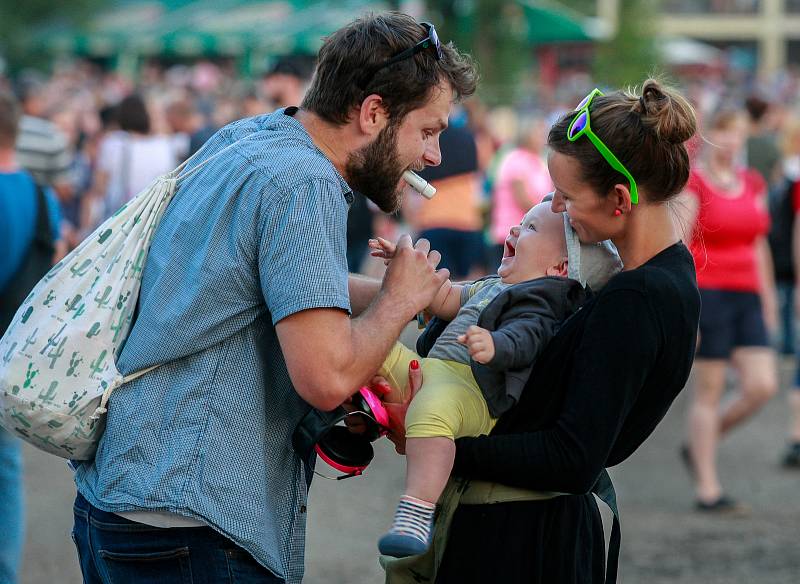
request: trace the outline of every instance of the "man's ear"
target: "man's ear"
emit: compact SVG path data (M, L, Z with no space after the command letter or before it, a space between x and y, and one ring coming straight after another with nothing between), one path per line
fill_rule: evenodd
M561 262L551 267L546 270L546 275L551 276L557 276L566 277L568 274L568 261L565 257Z
M388 122L388 116L381 97L376 94L371 94L362 101L358 114L359 127L362 133L370 137L376 137L379 132L385 128Z

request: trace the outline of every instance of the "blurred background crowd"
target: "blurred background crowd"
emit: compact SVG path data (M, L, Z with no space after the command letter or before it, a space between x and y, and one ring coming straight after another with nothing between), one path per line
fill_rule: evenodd
M28 2L21 4L0 0L0 89L14 96L22 112L15 146L18 162L57 203L60 238L67 250L75 247L104 220L151 181L194 154L217 129L234 120L300 103L314 70L314 55L323 37L364 10L399 9L435 23L443 40L451 39L476 57L483 79L478 95L457 108L441 141L443 164L421 173L439 189L432 201L409 195L399 215L386 217L361 197L352 205L348 227L348 260L351 271L380 276L384 265L367 254L367 239L376 235L391 239L406 231L431 240L456 279L470 279L495 271L508 228L552 189L546 165L546 136L551 123L596 86L605 91L641 82L650 74L663 75L679 87L696 107L701 129L690 148L698 169L725 191L725 174L747 169L763 192L770 223L768 253L758 259L769 264L770 285L761 290L765 322L777 353L790 356L796 352L796 297L795 221L800 205L800 0L438 0L398 2L357 1L257 0L83 0L68 3ZM679 448L691 472L699 472L697 495L721 493L712 457L719 437L752 414L778 391L778 374L744 375L738 368L744 402L720 410L721 387L738 379L725 375L710 391L698 390L690 411L690 438L706 445ZM789 391L788 445L774 444L776 462L800 469L800 392ZM744 370L775 368L775 361L748 363ZM697 462L698 451L709 463Z
M151 180L191 156L215 130L233 120L299 104L314 70L314 52L324 35L352 17L354 10L402 9L432 19L441 33L472 53L480 64L482 83L479 96L458 107L443 140L444 166L429 170L426 178L443 183L443 195L425 203L411 196L400 218L377 218L370 206L357 204L351 219L351 269L366 271L364 242L369 235L390 233L400 220L417 234L443 229L474 233L465 247L458 243L447 256L459 278L493 269L507 226L551 188L544 162L548 125L595 86L605 90L639 82L653 72L677 83L697 108L702 123L722 110L738 109L747 116L746 145L736 155L736 164L755 168L768 183L775 198L800 174L800 32L792 33L789 24L800 21L800 1L742 0L697 2L633 0L511 1L348 2L266 1L189 2L177 0L80 0L67 12L41 2L15 16L9 2L4 10L4 42L0 44L0 87L14 93L23 111L17 148L21 163L39 184L53 188L61 208L63 236L71 248ZM694 142L697 157L710 149L701 133ZM760 30L771 19L788 24L778 30ZM780 346L788 353L793 347L788 333ZM789 279L784 269L777 269L780 281Z

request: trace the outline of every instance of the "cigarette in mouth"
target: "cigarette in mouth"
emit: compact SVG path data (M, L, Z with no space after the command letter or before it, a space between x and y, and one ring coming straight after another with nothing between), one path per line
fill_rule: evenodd
M436 189L429 183L412 171L408 170L402 174L403 179L415 190L428 199L430 199L436 194Z

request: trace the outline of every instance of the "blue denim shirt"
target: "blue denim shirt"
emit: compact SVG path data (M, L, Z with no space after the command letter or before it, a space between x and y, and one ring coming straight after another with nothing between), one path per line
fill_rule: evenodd
M346 257L346 220L352 192L327 158L317 149L301 124L281 111L232 123L218 132L191 162L155 233L144 270L137 317L116 364L124 376L159 363L160 367L115 391L111 396L106 429L94 460L77 465L75 479L79 492L95 506L106 511L161 510L201 519L251 553L259 562L291 584L302 580L304 561L306 482L304 466L292 449L291 436L296 425L309 408L292 387L276 334L275 323L296 312L315 307L334 307L349 311Z

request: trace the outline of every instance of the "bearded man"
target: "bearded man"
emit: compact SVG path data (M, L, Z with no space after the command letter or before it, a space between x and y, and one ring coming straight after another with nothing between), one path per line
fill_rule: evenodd
M245 581L298 583L302 580L307 492L311 467L292 450L291 433L311 407L329 411L340 405L377 370L405 325L430 302L450 274L436 268L440 257L425 240L398 239L396 255L381 284L346 273L346 221L353 190L361 192L387 214L399 208L405 170L440 164L439 138L454 102L474 92L476 77L472 62L450 45L441 45L433 27L397 13L364 16L330 36L320 50L316 74L302 104L233 123L218 131L185 169L176 193L155 233L144 270L136 320L116 362L123 376L159 365L116 391L110 401L105 433L93 460L76 463L75 538L85 582L224 582Z

